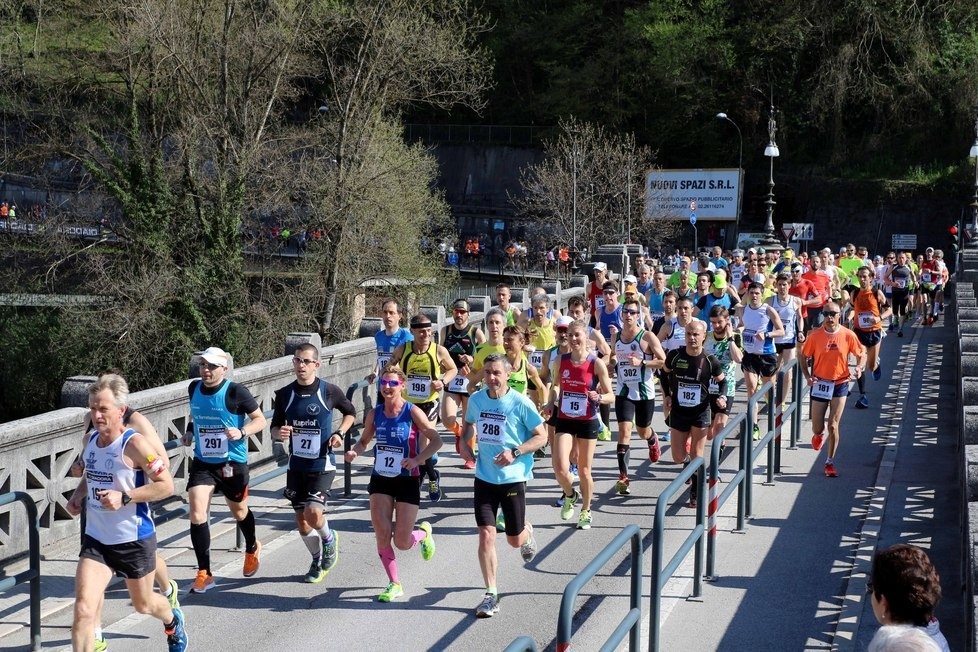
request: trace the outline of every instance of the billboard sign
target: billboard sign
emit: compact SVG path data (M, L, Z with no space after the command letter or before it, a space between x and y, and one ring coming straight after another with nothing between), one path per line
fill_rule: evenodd
M646 178L646 194L645 217L651 219L687 219L692 205L696 206L695 212L698 220L736 220L741 175L739 169L723 168L722 169L654 170L648 172Z

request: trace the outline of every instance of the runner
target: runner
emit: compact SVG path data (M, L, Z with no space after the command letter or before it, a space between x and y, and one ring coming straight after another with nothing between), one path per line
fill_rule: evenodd
M605 300L603 294L604 284L609 280L607 277L607 264L603 262L594 262L593 272L594 280L588 285L587 292L587 300L590 305L591 326L598 326L598 313L604 309Z
M292 361L296 380L276 392L271 427L272 436L281 441L287 441L290 455L285 492L285 498L291 502L301 539L311 554L312 562L304 580L307 584L321 582L338 561L339 535L330 527L325 515L326 501L336 473L334 448L343 448L346 434L353 425L357 411L340 388L317 377L320 366L320 350L312 344L304 343L297 347ZM343 415L338 429L332 429L334 407Z
M505 283L501 283L496 286L496 293L497 305L503 312L506 318L506 325L516 325L521 312L519 308L510 304L511 296L511 289L509 285Z
M618 286L614 281L608 281L603 286L602 290L605 303L603 310L598 313L598 326L601 334L610 347L614 333L620 331L622 326L621 313L621 305L619 301ZM610 420L610 405L602 403L599 407L599 411L602 427L597 437L598 441L611 441ZM608 365L614 365L613 361L609 359Z
M823 326L811 332L802 349L802 371L811 389L811 418L813 426L812 448L817 451L821 449L824 439L826 410L828 413L828 443L825 476L838 477L834 462L840 441L839 427L849 390L850 372L848 367L850 354L859 360L855 370L856 379L862 375L865 350L855 334L840 324L841 308L837 302L831 301L822 309L825 320Z
M850 323L859 341L866 350L866 362L865 369L872 370L873 378L878 381L882 379L882 370L879 358L880 347L883 337L883 322L891 313L891 308L882 292L872 286L874 275L870 267L861 267L857 272L857 279L860 285L850 294L853 310L850 316ZM865 392L865 378L861 374L857 379L860 397L855 406L861 410L870 407Z
M79 483L66 505L67 512L75 517L86 510L85 531L76 572L74 614L71 632L73 650L94 650L98 609L114 572L122 575L134 608L138 613L149 614L164 623L169 652L184 652L188 645L184 614L180 609L171 607L166 598L153 592L153 580L157 542L150 503L166 498L173 493L173 479L168 468L155 456L156 450L145 437L122 424L130 392L125 380L115 374L105 374L88 387L90 418L96 430L85 434L82 458L85 462L85 479Z
M640 438L647 441L649 460L653 463L657 463L661 455L658 438L652 427L652 420L655 404L655 382L654 370L661 368L665 358L665 353L655 335L640 326L641 304L637 297L625 298L622 310L623 330L614 337L615 354L617 362L618 386L615 402L616 419L618 424L618 442L616 452L619 469L619 479L615 486L617 493L624 496L630 493L628 471L631 430L634 422Z
M725 407L728 381L723 374L722 365L716 357L705 353L703 347L706 337L706 324L700 320L692 320L685 330L686 345L682 348L668 351L664 368L663 403L670 411L670 429L672 458L674 462L688 464L692 457L703 457L708 430L711 423L710 410L711 402L721 409ZM697 504L697 483L692 481L689 506L694 508ZM710 391L711 380L716 382L718 391L716 398L711 400Z
M374 336L377 353L377 361L373 371L364 379L373 384L378 374L389 363L395 350L399 347L414 340L410 331L400 326L400 322L402 315L402 310L398 301L389 297L383 301L381 315L384 327L382 331L378 331ZM377 397L379 402L383 396L378 387Z
M711 408L711 424L707 437L710 442L717 436L728 423L736 393L736 367L743 361L743 335L733 327L727 307L716 305L709 312L712 329L707 336L704 346L705 353L715 356L721 364L724 376L727 380L725 400L721 408L717 400L720 395L720 387L718 383L711 380L710 386ZM721 442L721 456L724 447Z
M776 279L776 294L770 298L767 302L778 314L784 329L784 335L775 338L774 341L777 358L776 372L781 371L796 358L796 344L804 342L805 335L802 315L803 305L801 299L790 294L791 280L787 274L779 274ZM784 376L783 392L778 398L779 405L783 406L792 400L792 380L793 374L789 373Z
M452 305L453 323L446 326L443 331L441 340L456 366L458 372L452 379L443 395L442 412L442 421L446 428L455 434L455 451L460 454L460 439L462 430L457 418L459 406L464 416L465 406L469 394L467 377L470 372L477 346L485 341L485 335L479 327L469 323L469 304L465 299L458 299Z
M777 357L774 339L784 335L785 330L777 311L771 306L763 302L764 288L760 283L752 282L747 290L748 303L738 307L737 314L742 330L744 345L744 355L741 367L749 401L764 383L772 380L777 368ZM753 412L749 417L753 426L752 436L755 441L761 438L757 418L760 403L755 403Z
M539 380L538 371L543 367L543 358L545 351L555 346L554 324L556 320L550 307L550 297L545 294L537 294L531 299L532 309L532 314L527 326L528 336L521 328L520 333L524 338L524 343L530 365L534 368L534 372L529 378L529 384L526 392L535 405L539 406L546 403L546 390L538 385Z
M532 525L526 518L526 484L532 478L533 452L546 443L546 431L541 417L529 399L511 388L508 377L511 370L510 360L505 355L493 354L486 359L484 387L470 398L465 417L468 442L473 433L478 442L481 454L475 460L474 452L466 445L462 452L465 457L476 462L473 508L479 533L478 555L485 585L485 593L475 612L478 618L492 617L500 610L496 578L498 564L495 545L497 528L497 510L504 515L507 544L519 549L524 562L532 561L537 548Z
M813 297L813 301L808 307L805 331L809 332L822 324L822 309L825 303L831 299L832 289L830 276L821 269L822 259L817 254L809 258L809 271L803 273L802 278L807 279L814 287L818 297Z
M591 506L593 483L591 472L596 439L601 426L598 416L597 405L614 403L614 395L605 363L587 349L587 326L583 321L575 320L568 328L570 352L561 356L557 381L542 415L547 419L556 414L553 462L555 474L564 494L564 502L561 512L561 520L569 520L573 517L575 503L582 498L582 506L577 526L578 529L589 529L592 523ZM580 494L574 490L569 469L569 455L573 439L577 439Z
M225 379L230 363L230 356L220 348L211 347L194 357L199 363L201 379L192 381L189 386L191 420L184 436L184 446L194 445L194 458L190 464L187 487L190 506L190 534L198 566L198 571L190 593L203 593L216 586L210 567L210 552L211 538L209 526L211 500L215 491L222 493L234 519L238 522L246 543L242 575L250 577L256 574L260 565L261 544L256 537L255 518L247 503L250 474L248 464L247 437L265 430L266 420L259 405L245 385Z
M436 550L431 525L425 520L418 529L414 528L420 504L420 470L423 463L434 455L442 445L441 437L420 407L407 402L401 390L408 378L398 365L388 365L381 373L379 384L385 400L366 415L362 436L345 455L346 462L353 462L375 438L374 465L369 484L371 520L375 534L378 553L389 580L387 587L378 597L378 602L390 602L404 594L397 568L394 549L409 550L420 543L422 558L430 561Z
M432 423L438 418L440 393L452 380L457 374L457 369L446 348L432 342L432 323L428 317L420 313L411 318L410 327L414 340L397 348L394 352L392 359L399 362L399 366L408 377L404 390L407 401L419 407ZM444 497L440 484L440 474L435 468L433 459L425 458L422 478L427 475L429 499L436 503Z

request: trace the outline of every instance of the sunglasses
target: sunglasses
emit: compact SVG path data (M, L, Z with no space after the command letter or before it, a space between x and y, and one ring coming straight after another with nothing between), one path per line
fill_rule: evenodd
M836 317L841 313L838 311L823 311L823 316L830 317Z
M610 295L616 294L618 292L615 290L603 290L603 294Z
M378 382L381 387L387 387L396 388L401 386L402 382L398 379L394 379L390 380L386 379L380 379Z
M630 309L623 309L621 312L624 314L632 315L636 315L640 314L640 310Z
M555 328L555 333L566 333L568 332L568 328L566 327L559 327Z
M318 361L314 359L309 359L298 357L294 357L292 361L295 364L301 365L316 364Z
M220 365L214 364L207 362L202 362L200 366L206 369L211 371L215 370L220 367L222 366Z
M453 312L454 314L459 315L468 314L469 311L460 309L454 309Z

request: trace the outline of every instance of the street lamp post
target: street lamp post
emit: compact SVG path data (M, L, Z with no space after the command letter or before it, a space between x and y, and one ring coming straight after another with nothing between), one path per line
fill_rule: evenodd
M767 199L765 200L766 212L765 237L761 244L767 249L775 249L779 251L783 248L774 233L773 214L776 203L774 197L773 165L774 159L780 155L779 149L775 139L777 128L775 117L775 108L772 101L769 111L768 130L769 142L764 151L764 155L770 159L768 190Z
M572 132L572 211L572 246L570 254L571 258L571 269L572 273L576 273L577 269L577 136L576 132Z
M975 171L974 194L972 200L971 206L973 210L972 223L970 228L972 238L978 235L978 106L976 106L975 137L975 141L970 149L969 156L975 160Z
M739 141L738 176L738 187L737 202L735 222L735 245L736 243L736 238L739 237L739 226L742 208L743 160L743 141L741 129L726 113L721 112L716 115L718 120L725 120L734 126L738 133Z

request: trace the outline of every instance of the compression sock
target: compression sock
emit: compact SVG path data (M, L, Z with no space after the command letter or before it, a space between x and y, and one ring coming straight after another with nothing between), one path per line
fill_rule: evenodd
M239 524L246 543L246 552L253 554L257 546L255 518L253 513L249 508L245 518L240 521Z
M867 372L870 372L870 370L865 370L857 379L857 383L860 394L865 394L865 376Z
M427 532L419 529L415 529L412 533L412 548L418 545L422 541L427 538Z
M398 575L395 557L394 547L388 546L377 551L379 555L386 573L390 581L399 584L399 580Z
M206 522L201 524L191 524L190 531L192 544L197 560L198 569L205 570L210 574L210 540L209 523Z
M619 470L619 473L623 475L627 475L628 471L629 452L630 446L626 444L618 444L616 451Z
M311 530L300 537L314 559L318 559L321 557L322 547L322 540L319 535L315 530Z

